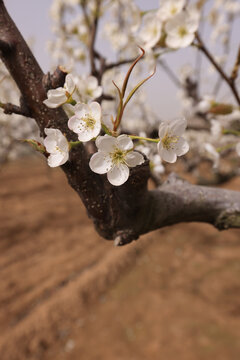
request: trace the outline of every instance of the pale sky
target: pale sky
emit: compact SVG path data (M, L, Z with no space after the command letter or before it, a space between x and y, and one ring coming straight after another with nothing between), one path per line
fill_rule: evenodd
M10 14L16 23L26 40L30 39L34 39L34 53L43 70L46 72L50 69L50 57L46 49L46 42L53 37L51 30L51 20L48 12L52 2L51 0L5 0L5 4ZM176 88L164 71L158 68L155 75L146 86L150 103L161 118L166 117L170 118L179 116L179 101L176 94ZM174 54L168 54L164 59L177 75L182 65L187 63L195 64L197 51L191 48L176 51ZM209 64L204 60L202 66L204 70L204 80L201 84L205 94L209 92L216 80L213 81L208 72ZM234 28L233 39L233 47L235 50L229 62L234 62L234 58L239 42L240 25L239 21ZM137 0L136 2L142 9L151 8L158 8L159 0ZM223 86L222 95L228 91ZM208 29L205 29L205 36Z

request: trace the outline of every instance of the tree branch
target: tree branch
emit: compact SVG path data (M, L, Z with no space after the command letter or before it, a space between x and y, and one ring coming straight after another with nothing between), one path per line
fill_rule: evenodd
M1 103L0 101L0 108L2 108L3 109L5 114L17 114L28 117L31 117L31 114L28 108L26 108L23 106L19 106L9 103Z
M110 63L105 65L104 71L110 70L110 69L118 67L126 64L130 64L134 62L136 60L136 56L135 58L131 58L122 60L115 62Z
M240 104L240 98L234 82L235 81L231 81L231 78L227 76L227 75L224 71L217 63L212 55L206 47L203 42L199 34L200 33L196 33L196 38L198 42L198 47L206 56L218 72L228 85L230 88L239 106Z
M158 189L150 192L148 201L151 208L147 207L150 214L149 222L152 230L165 226L181 222L190 222L194 221L201 222L205 222L214 225L217 229L221 230L235 227L240 228L240 192L189 184L187 181L181 179L174 174L171 174L168 180Z

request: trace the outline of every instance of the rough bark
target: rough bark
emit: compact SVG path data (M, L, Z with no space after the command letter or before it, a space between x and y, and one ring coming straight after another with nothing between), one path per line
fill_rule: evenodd
M192 185L174 176L170 177L168 181L156 190L150 191L146 188L149 177L149 167L147 159L143 165L132 169L129 179L125 184L119 187L112 186L106 179L106 175L97 175L90 170L88 163L91 155L83 145L79 145L71 150L69 161L61 167L65 173L72 188L78 193L86 207L88 214L92 219L99 234L106 239L114 239L117 245L122 245L137 239L140 235L159 228L181 222L200 221L212 224L221 230L232 227L240 227L240 193L226 190ZM63 85L66 74L59 67L53 75L44 75L36 60L7 12L2 0L0 0L0 56L16 83L21 93L21 105L36 121L42 135L45 127L57 128L67 135L68 140L76 140L75 136L67 127L67 117L62 109L49 109L43 103L48 89Z

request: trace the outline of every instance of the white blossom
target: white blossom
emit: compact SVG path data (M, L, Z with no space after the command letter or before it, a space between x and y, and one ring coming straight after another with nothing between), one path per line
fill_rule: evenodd
M158 12L158 17L163 21L165 21L171 18L180 12L183 8L185 4L185 0L161 0L160 5Z
M185 118L182 118L169 121L161 121L159 128L159 136L160 140L157 145L159 154L162 159L167 162L172 163L176 162L177 156L181 156L188 152L189 148L189 145L185 139L181 136L184 132L186 128L187 123Z
M69 160L69 147L67 139L65 137L59 129L45 128L45 134L47 135L43 142L47 152L51 155L48 156L48 165L51 167L56 167L62 165Z
M123 134L116 138L108 135L99 136L96 141L96 145L99 151L91 157L89 165L92 171L99 174L103 174L107 173L108 180L111 184L115 186L119 186L126 182L129 176L129 167L134 167L143 163L144 159L143 155L138 152L133 150L133 143L129 136Z
M160 20L153 11L149 13L145 14L143 17L143 21L141 29L139 33L139 41L143 48L147 50L155 46L160 39L161 36L162 24Z
M194 39L196 30L198 29L199 19L195 16L195 12L191 17L191 11L190 13L186 11L182 11L166 22L165 29L167 35L166 40L166 45L171 48L175 49L182 48L186 47L190 45Z
M196 111L198 111L202 113L205 113L209 111L214 103L215 102L213 98L209 95L204 95L201 101L197 104L196 109Z
M96 137L100 133L101 127L101 107L98 102L93 102L89 104L77 104L74 109L76 114L70 118L68 122L68 127L74 132L79 135L78 136L79 141L85 142L90 140Z
M102 95L102 87L98 85L98 81L96 77L92 76L87 76L89 77L82 77L78 79L77 84L77 90L78 90L81 101L82 102L87 103L87 102L95 99Z
M128 34L126 31L120 31L119 25L117 23L113 22L107 22L104 26L104 34L109 40L114 50L121 50L125 48L128 44L129 39Z
M76 86L73 78L71 74L68 74L66 77L64 87L60 87L56 89L54 89L48 90L47 95L47 99L43 101L44 104L50 108L56 108L64 104L69 100L70 100L72 96Z

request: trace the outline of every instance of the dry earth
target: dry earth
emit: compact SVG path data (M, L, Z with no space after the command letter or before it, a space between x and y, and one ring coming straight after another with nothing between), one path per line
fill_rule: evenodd
M176 360L236 360L240 360L240 230L220 232L205 224L182 224L151 233L125 248L114 248L112 244L100 238L95 232L78 197L68 185L61 171L48 169L41 159L27 159L20 162L13 162L2 169L0 175L0 360L64 360ZM240 189L240 179L235 179L226 186L235 189Z

